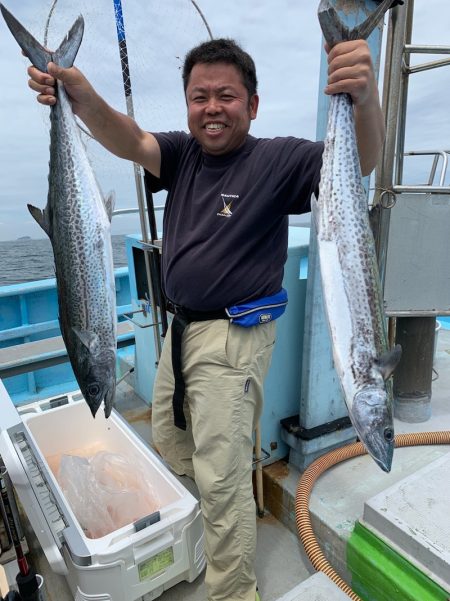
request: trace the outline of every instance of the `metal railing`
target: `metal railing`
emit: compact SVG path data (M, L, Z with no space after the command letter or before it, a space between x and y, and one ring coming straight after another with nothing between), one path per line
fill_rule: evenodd
M387 42L383 92L383 110L385 115L386 137L382 157L376 173L371 215L375 238L381 279L384 286L386 266L390 213L389 209L395 205L396 195L408 193L450 194L450 186L445 186L445 177L447 169L449 150L437 150L405 152L406 115L407 111L409 78L411 74L430 70L450 64L450 57L413 66L410 65L411 56L417 54L435 54L446 55L450 54L450 46L436 45L419 45L411 43L413 24L414 0L408 0L404 8L394 8L390 13ZM404 161L405 157L419 155L434 155L433 164L427 185L405 185L403 181ZM434 184L439 159L442 158L442 171L438 186Z

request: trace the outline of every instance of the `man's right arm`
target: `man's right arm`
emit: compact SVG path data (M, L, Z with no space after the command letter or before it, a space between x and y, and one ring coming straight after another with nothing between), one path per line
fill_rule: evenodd
M29 84L30 88L39 93L37 99L42 104L53 106L57 100L55 94L56 78L63 83L72 105L73 112L83 121L97 141L116 156L139 163L157 178L160 174L161 155L158 142L152 134L141 129L133 119L115 110L99 96L87 79L77 68L64 69L50 62L48 68L48 73L44 73L33 67L29 67L28 72L30 77Z

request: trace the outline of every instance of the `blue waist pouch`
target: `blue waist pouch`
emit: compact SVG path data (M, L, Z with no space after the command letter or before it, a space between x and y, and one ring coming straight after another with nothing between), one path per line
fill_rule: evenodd
M261 298L224 309L229 318L231 323L244 327L250 327L270 322L278 318L284 313L288 300L287 292L283 287L279 292L273 295Z

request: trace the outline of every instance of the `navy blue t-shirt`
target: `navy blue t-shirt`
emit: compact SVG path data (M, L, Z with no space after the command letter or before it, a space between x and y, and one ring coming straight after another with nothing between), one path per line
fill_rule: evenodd
M163 223L163 285L166 296L174 303L198 311L217 310L241 302L273 294L280 290L283 277L283 267L287 257L288 233L288 215L310 212L310 199L319 184L323 144L293 137L262 139L249 136L243 146L229 154L217 156L204 153L195 139L184 132L154 133L161 149L161 171L159 180L146 171L146 176L154 193L165 188L168 192Z

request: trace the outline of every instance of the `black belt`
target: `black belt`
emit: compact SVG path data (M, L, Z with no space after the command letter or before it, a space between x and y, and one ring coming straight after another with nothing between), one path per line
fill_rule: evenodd
M185 394L185 384L182 372L181 350L182 336L186 326L192 322L199 321L205 321L221 319L229 319L224 309L213 311L194 311L183 307L173 306L175 314L172 324L172 364L175 383L172 403L174 416L174 422L175 426L186 431L186 421L183 409L184 398Z

